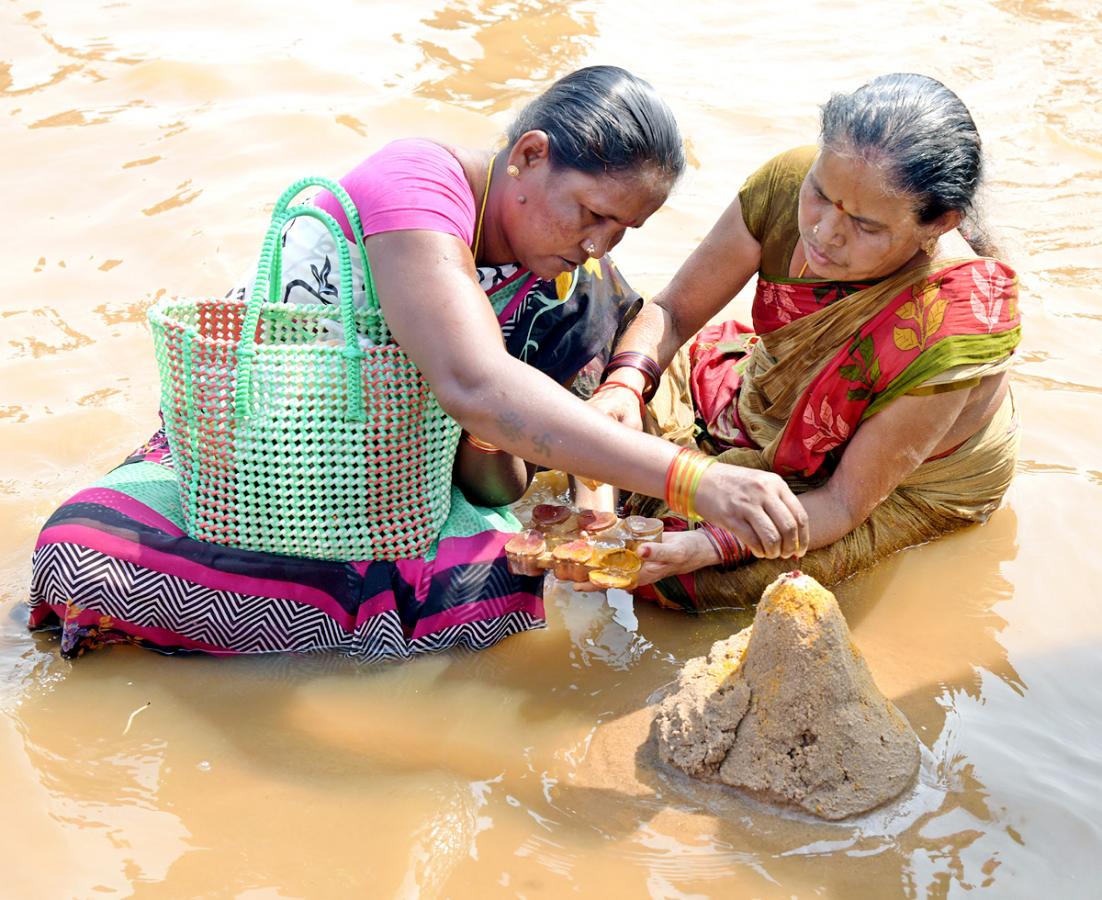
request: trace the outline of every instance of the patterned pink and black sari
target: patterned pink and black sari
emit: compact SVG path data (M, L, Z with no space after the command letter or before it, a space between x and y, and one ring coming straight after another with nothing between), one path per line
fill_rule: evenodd
M61 653L70 658L109 643L128 642L167 652L198 651L217 654L334 651L365 660L395 659L451 647L485 648L509 635L544 626L542 579L511 574L502 547L520 525L508 510L474 506L453 486L451 513L426 557L393 562L359 561L336 562L277 556L192 540L184 531L177 477L163 432L159 432L115 470L65 502L47 521L35 547L30 601L30 628L59 628ZM481 283L498 315L508 351L584 395L591 390L623 320L639 301L609 260L593 261L560 281L542 281L515 267L480 269Z

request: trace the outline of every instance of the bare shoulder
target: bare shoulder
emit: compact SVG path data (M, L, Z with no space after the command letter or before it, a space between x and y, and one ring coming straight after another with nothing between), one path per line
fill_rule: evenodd
M953 229L939 237L934 259L972 259L979 257L958 229Z

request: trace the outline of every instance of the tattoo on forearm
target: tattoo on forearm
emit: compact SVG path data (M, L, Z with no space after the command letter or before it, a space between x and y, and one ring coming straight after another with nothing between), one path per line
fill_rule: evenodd
M525 436L526 422L516 411L506 411L499 414L497 418L497 425L505 436L512 440L519 440ZM552 435L549 431L541 434L533 434L529 436L534 452L542 457L547 458L552 455Z
M498 416L497 423L503 433L509 438L513 440L519 440L522 435L525 424L522 418L516 412L508 411L502 413Z
M550 457L552 452L550 444L551 438L551 433L545 433L538 436L533 436L532 441L534 449L537 453L544 457Z

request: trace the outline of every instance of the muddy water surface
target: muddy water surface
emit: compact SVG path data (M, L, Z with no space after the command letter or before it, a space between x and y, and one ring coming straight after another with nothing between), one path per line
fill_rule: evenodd
M13 897L702 896L1094 895L1102 872L1102 625L1096 511L1102 501L1102 96L1102 16L1093 0L816 3L654 3L649 0L330 2L9 2L0 11L0 158L6 176L0 338L0 750L0 895ZM621 63L649 77L671 101L690 140L694 167L667 207L616 251L620 266L643 291L658 290L755 166L773 152L814 139L816 106L831 93L886 70L921 70L948 81L974 110L990 151L988 215L1021 280L1026 332L1013 378L1026 429L1019 476L990 524L905 553L839 589L840 602L879 682L914 724L926 748L920 785L899 803L857 822L830 825L794 820L682 781L650 764L645 703L685 661L746 622L736 611L691 618L558 592L549 597L549 627L478 655L445 655L370 670L331 660L166 658L117 648L67 664L50 636L27 635L23 606L35 533L54 505L114 464L153 429L157 399L145 308L158 295L221 293L254 256L270 200L302 173L340 174L390 138L420 134L478 146L494 141L518 103L572 67L596 61Z

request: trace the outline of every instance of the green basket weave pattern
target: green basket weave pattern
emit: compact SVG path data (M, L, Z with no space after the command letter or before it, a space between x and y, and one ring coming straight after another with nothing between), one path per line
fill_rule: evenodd
M371 278L358 213L341 186L324 179L307 178L291 186L278 201L261 252L256 282L249 301L166 299L156 303L149 313L160 377L166 432L180 478L185 529L194 538L253 550L324 559L399 559L420 556L427 550L449 514L452 464L461 429L443 412L419 370L390 337ZM322 220L337 244L340 274L339 306L281 303L281 242L283 227L300 215ZM289 204L303 189L311 185L325 187L341 201L363 263L367 300L362 310L353 308L349 246L335 220L317 207ZM342 342L325 337L338 317L344 333ZM360 347L361 334L375 346Z

